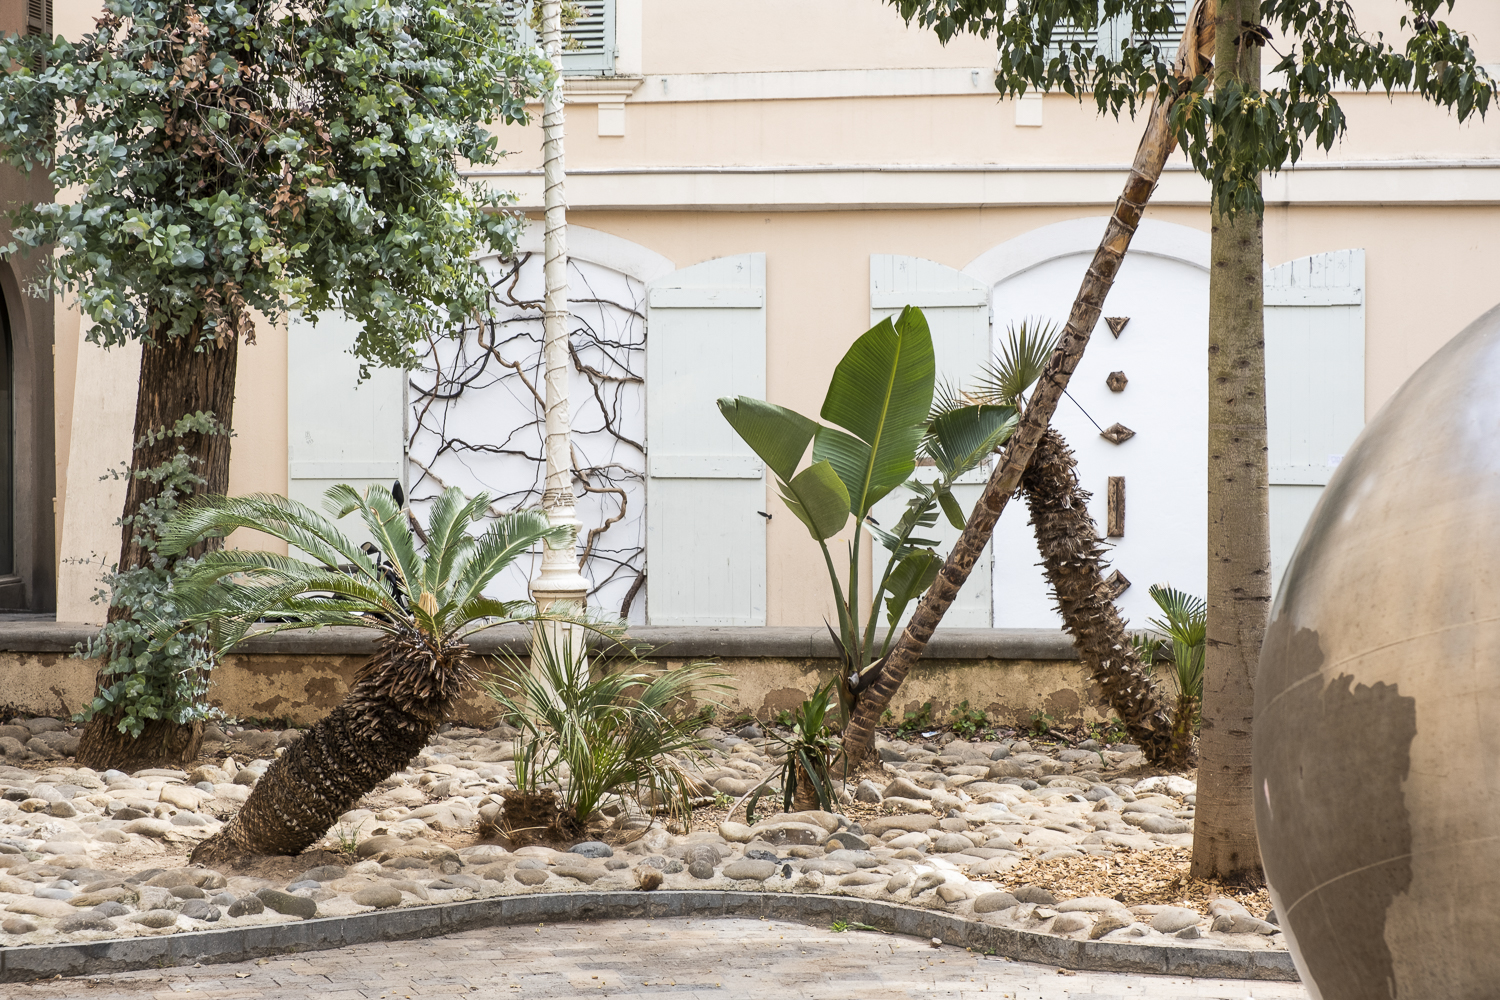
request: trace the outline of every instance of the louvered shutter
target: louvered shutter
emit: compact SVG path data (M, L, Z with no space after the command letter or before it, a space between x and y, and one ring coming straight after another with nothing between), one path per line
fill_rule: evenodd
M1297 259L1267 271L1265 283L1265 348L1269 462L1272 586L1276 587L1326 482L1364 425L1364 303L1365 251L1343 250Z
M580 13L573 23L564 27L563 32L566 40L562 58L564 75L613 75L616 55L616 0L573 0ZM523 32L523 41L533 45L536 41L536 34L528 27Z
M990 355L990 290L987 285L958 271L927 259L879 253L871 256L871 323L896 315L908 304L921 308L932 332L938 380L959 387L971 384ZM992 620L992 550L988 545L943 621L950 627L990 627ZM961 477L953 492L966 513L971 511L983 491L989 473L987 465ZM872 516L887 529L899 519L912 492L904 488L894 491L874 506ZM940 516L938 524L923 536L939 540L938 551L945 556L961 533ZM877 541L872 545L872 586L877 583L889 554ZM934 478L935 470L919 467L915 475L920 478ZM915 609L915 602L906 611L907 619ZM884 623L884 609L877 610Z
M1070 51L1072 43L1076 42L1085 47L1094 46L1099 53L1110 58L1118 58L1123 45L1130 41L1147 41L1161 48L1163 59L1169 62L1174 58L1186 20L1189 0L1171 0L1175 21L1173 29L1165 32L1134 32L1129 14L1101 20L1095 29L1084 29L1069 21L1060 22L1053 31L1051 44L1047 51L1049 59Z
M646 367L648 619L652 625L766 625L766 484L763 464L722 418L715 403L719 397L743 395L766 398L765 256L759 252L715 259L664 276L648 286Z
M358 362L348 352L359 326L339 313L320 315L316 326L295 315L289 326L288 365L288 496L321 511L323 491L337 483L348 483L360 490L371 483L390 487L394 481L404 481L404 445L405 371L372 368L371 379L358 383ZM363 541L365 537L352 516L340 523L342 528Z
M27 0L27 13L26 34L40 36L50 39L54 36L54 7L53 0ZM39 54L35 59L34 71L41 72L45 62Z

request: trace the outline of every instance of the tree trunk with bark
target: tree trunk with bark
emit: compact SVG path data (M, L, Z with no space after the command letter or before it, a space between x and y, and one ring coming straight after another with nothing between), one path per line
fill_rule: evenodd
M1078 293L1058 345L1036 385L1019 424L962 533L885 662L879 678L860 697L845 733L844 751L850 764L857 763L870 750L878 721L923 650L981 554L1006 503L1016 489L1100 317L1102 307L1166 161L1176 143L1168 121L1177 96L1174 92L1161 94L1152 111L1128 179Z
M1059 432L1050 428L1040 440L1021 482L1045 571L1060 613L1086 668L1103 692L1105 702L1118 714L1132 742L1139 744L1149 760L1161 766L1178 767L1185 764L1191 744L1191 710L1184 731L1179 731L1176 718L1165 710L1161 693L1146 672L1102 577L1104 548L1086 504L1091 495L1079 486L1074 455Z
M149 564L151 553L139 543L138 530L131 521L141 505L161 493L159 483L135 473L170 462L180 446L196 460L195 471L205 480L201 492L227 493L231 442L227 430L232 424L238 341L232 334L216 345L212 340L201 345L196 331L186 336L143 343L131 459L117 572ZM183 726L168 720L151 720L138 738L119 730L120 713L100 713L84 728L77 756L78 764L100 770L111 768L130 770L153 766L190 764L198 755L202 741L202 722ZM210 412L227 432L160 438L146 444L151 432L173 427L182 416ZM96 690L107 688L116 678L101 673L96 679ZM109 622L129 616L128 610L111 606ZM188 554L201 554L202 547Z
M1209 372L1207 637L1192 877L1258 885L1264 881L1255 830L1251 777L1254 681L1270 603L1269 502L1264 356L1263 219L1259 214L1239 213L1231 219L1215 212L1212 219L1212 260L1209 315ZM1242 26L1259 24L1259 4L1253 0L1219 0L1220 29L1216 51L1216 87L1235 80L1251 91L1260 85L1260 50L1257 44L1240 44Z
M464 644L444 643L417 631L384 636L376 653L360 670L343 702L298 739L267 769L238 813L217 834L200 844L192 855L192 862L215 863L245 855L297 855L315 843L339 818L382 781L409 765L449 716L454 700L477 679Z

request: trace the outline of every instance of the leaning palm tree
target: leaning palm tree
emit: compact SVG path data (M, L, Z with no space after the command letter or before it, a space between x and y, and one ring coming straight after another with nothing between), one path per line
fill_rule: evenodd
M876 726L973 569L1010 497L1016 492L1098 321L1105 301L1177 138L1172 113L1180 99L1193 99L1193 83L1211 68L1216 34L1216 0L1194 0L1174 66L1175 84L1159 89L1124 187L1074 301L1063 334L1046 365L1009 441L963 531L884 663L879 678L863 693L845 730L844 750L848 763L856 764L872 749Z
M326 517L298 502L274 495L195 498L185 503L163 532L163 551L182 552L201 540L245 527L272 535L307 554L308 560L263 551L219 550L203 556L180 582L177 597L194 612L183 621L157 623L158 641L169 642L186 626L207 621L215 653L229 651L257 622L268 621L261 633L335 625L368 628L380 634L376 652L358 672L346 698L275 760L236 816L193 852L193 862L251 854L295 855L313 844L358 800L413 759L448 716L455 701L477 678L466 641L474 632L503 623L537 619L531 603L497 601L481 593L495 576L538 542L559 540L564 529L551 527L539 511L520 511L502 515L476 538L466 529L486 516L490 498L482 494L467 500L457 489L446 489L433 505L422 554L412 536L406 514L389 490L373 485L361 493L341 483L325 492ZM356 511L375 543L357 546L333 522ZM547 617L567 618L613 635L621 634L613 624L553 607Z
M1191 742L1193 706L1186 706L1187 725L1177 726L1181 712L1170 714L1138 646L1129 635L1103 576L1105 548L1086 505L1091 495L1079 485L1074 454L1056 429L1048 429L1043 435L1021 480L1044 569L1065 628L1072 636L1082 662L1100 688L1105 701L1120 718L1130 739L1139 745L1149 761L1160 766L1177 767L1186 761Z

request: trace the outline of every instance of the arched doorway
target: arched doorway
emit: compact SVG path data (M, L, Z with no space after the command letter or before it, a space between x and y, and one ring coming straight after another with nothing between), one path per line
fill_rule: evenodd
M1149 220L1141 225L1105 305L1105 316L1125 321L1119 335L1102 319L1052 421L1076 453L1081 486L1093 494L1089 509L1102 535L1109 529L1111 480L1116 480L1116 529L1109 561L1133 585L1116 599L1123 614L1138 628L1159 612L1146 591L1151 583L1165 583L1201 595L1205 585L1206 493L1207 335L1209 235L1187 227ZM991 286L996 347L1004 340L1007 324L1039 318L1062 326L1108 219L1100 217L1075 220L1044 227L998 246L970 263L963 272ZM1062 623L1053 605L1024 505L1002 516L994 535L994 626L1056 628ZM1117 442L1100 434L1118 423L1134 433Z

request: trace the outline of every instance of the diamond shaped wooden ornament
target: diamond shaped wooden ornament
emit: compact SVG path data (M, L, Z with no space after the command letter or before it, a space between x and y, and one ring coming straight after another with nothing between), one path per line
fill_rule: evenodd
M1116 339L1119 338L1130 321L1130 317L1106 317L1106 321Z
M1117 569L1102 581L1103 587L1111 600L1117 599L1122 594L1131 586L1131 581Z
M1100 436L1118 445L1135 436L1136 432L1117 422L1101 432Z

